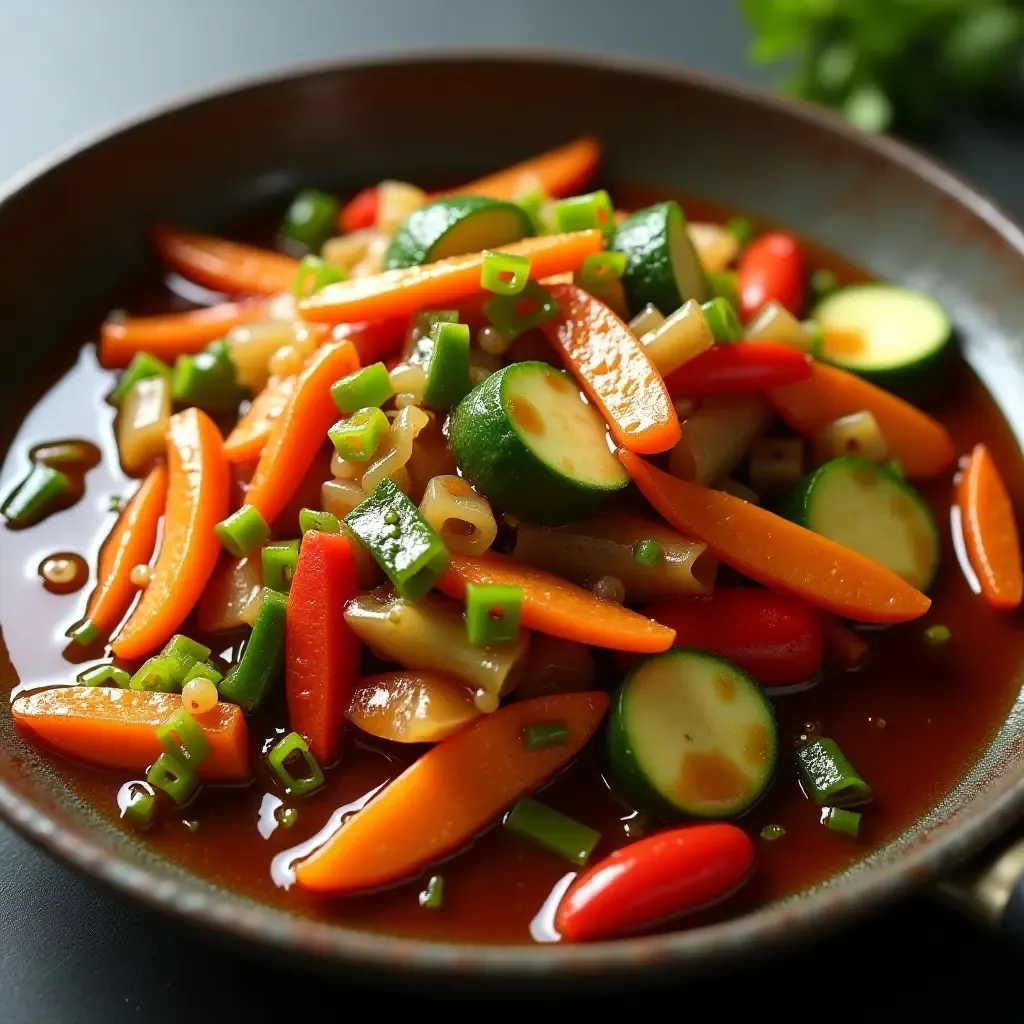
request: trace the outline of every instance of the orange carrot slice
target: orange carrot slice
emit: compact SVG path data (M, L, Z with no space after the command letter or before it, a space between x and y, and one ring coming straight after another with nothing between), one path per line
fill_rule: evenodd
M318 892L347 893L375 888L407 877L467 843L517 799L531 791L573 759L597 729L608 707L607 693L591 692L552 695L509 705L480 719L431 748L343 825L324 845L297 866L297 879L303 887ZM564 745L535 751L525 750L521 732L528 723L547 720L563 720L569 731Z
M594 646L641 653L656 653L669 649L674 639L676 631L612 602L600 600L590 592L544 570L518 562L491 551L483 556L473 557L451 553L449 569L437 584L438 589L454 599L464 600L466 585L470 583L518 586L523 590L522 626L551 635Z
M649 454L666 451L681 439L681 428L673 403L660 374L651 362L635 335L607 306L575 284L552 285L550 292L560 305L559 313L541 325L543 332L564 357L568 367L592 401L603 412L615 441L629 450Z
M957 499L961 512L963 533L970 561L976 572L986 601L996 610L1012 610L1020 605L1024 588L1019 539L1012 506L1006 487L990 453L984 444L977 444L973 450L959 485Z
M264 388L253 398L247 411L237 422L224 443L225 457L232 463L254 462L260 457L275 423L286 407L295 387L296 376L283 377L271 377Z
M107 637L123 618L137 593L137 587L131 582L130 575L135 565L148 563L155 548L160 518L164 515L167 490L167 469L159 464L150 473L125 507L100 552L98 567L98 584L87 605L86 620L94 626L101 636Z
M220 555L221 547L213 528L228 513L229 469L218 428L206 414L194 407L171 416L167 431L168 491L162 543L150 580L139 603L111 644L117 657L128 659L141 658L163 644L183 622L204 590Z
M280 253L185 230L161 223L153 229L154 243L161 258L167 266L189 279L207 287L230 294L272 295L292 288L299 264L298 260Z
M581 190L593 176L601 157L601 145L597 139L585 137L534 157L435 197L459 195L479 195L497 199L516 200L535 188L553 197L570 195Z
M11 708L15 723L43 745L73 759L109 769L143 774L164 750L154 730L182 709L181 695L103 687L68 686L41 691L17 698ZM198 774L206 781L240 782L251 777L246 722L239 706L226 702L220 702L209 711L194 716L210 743L210 754L198 767Z
M358 368L359 362L355 349L349 341L326 344L319 349L296 380L295 387L284 409L274 423L246 495L246 503L257 508L267 523L273 523L302 482L317 454L324 445L327 430L340 416L329 389L337 380Z
M259 319L265 314L265 305L263 301L233 302L180 313L156 316L132 317L119 320L106 320L102 326L97 358L101 366L111 369L127 366L135 354L144 351L170 363L179 355L198 352L236 326Z
M688 536L704 541L720 560L750 578L771 587L801 597L809 603L843 617L864 622L902 622L922 616L930 606L930 600L886 568L838 544L742 499L677 479L645 462L633 453L620 449L618 456L643 494L668 522Z
M950 434L943 425L901 399L846 371L823 364L817 364L809 380L774 389L768 394L777 413L797 432L812 438L823 428L836 419L862 411L872 412L887 442L890 456L899 459L907 476L916 479L932 477L949 469L956 457Z
M300 313L307 320L330 323L387 319L411 314L419 310L452 306L481 291L480 280L484 254L480 252L453 257L422 266L398 269L328 285L300 303ZM585 257L603 249L603 240L600 231L591 230L530 238L502 247L503 252L528 256L531 260L531 277L538 279L559 273L578 269Z

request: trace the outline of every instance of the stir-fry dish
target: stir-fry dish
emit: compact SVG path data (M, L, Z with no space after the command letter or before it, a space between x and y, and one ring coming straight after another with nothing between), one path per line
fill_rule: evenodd
M934 297L868 278L787 232L708 214L642 189L593 190L601 146L587 138L458 188L433 191L385 180L344 203L327 191L303 190L261 246L159 223L151 236L166 275L159 289L129 297L27 420L4 463L4 627L14 725L91 805L152 848L241 892L340 922L406 934L480 940L582 942L695 924L799 891L884 845L943 796L977 757L1013 699L1022 640L1014 619L1024 580L1012 505L1021 490L1020 454L992 402L958 355L949 316Z

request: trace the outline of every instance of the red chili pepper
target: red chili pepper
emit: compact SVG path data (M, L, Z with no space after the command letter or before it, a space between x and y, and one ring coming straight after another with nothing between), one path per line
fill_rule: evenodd
M344 723L344 717L359 670L361 644L344 620L344 605L359 591L355 559L349 540L343 535L310 531L303 539L289 595L286 628L286 695L291 726L307 740L311 752L322 763L329 763L337 757Z
M820 670L823 653L822 629L818 612L793 597L766 589L736 586L717 588L707 597L661 602L648 606L642 611L656 621L676 630L674 645L696 647L733 661L766 688L782 688L802 684L814 678Z
M400 349L404 340L409 320L403 317L352 323L342 323L333 328L332 337L335 341L347 340L351 342L358 353L361 367L379 361Z
M806 269L803 254L797 239L785 233L771 233L759 237L744 250L738 262L740 310L742 320L748 323L768 302L777 301L797 317L802 314L805 298Z
M734 892L749 878L754 866L754 845L745 832L733 825L718 823L678 828L652 835L619 850L575 879L556 910L555 928L567 942L605 939L651 926L702 907Z
M696 356L666 378L666 385L673 398L691 398L759 392L809 379L813 371L814 361L809 355L784 344L766 341L740 341L735 343L716 345Z
M355 195L342 209L339 215L339 229L345 233L365 228L373 227L376 222L379 200L378 186L374 185L363 190Z

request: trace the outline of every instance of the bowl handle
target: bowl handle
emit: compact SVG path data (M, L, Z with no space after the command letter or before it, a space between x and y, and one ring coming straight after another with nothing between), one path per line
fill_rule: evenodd
M938 884L938 894L957 909L984 926L1002 935L1020 950L1024 951L1024 829L1017 828L1000 843L984 852L964 868Z

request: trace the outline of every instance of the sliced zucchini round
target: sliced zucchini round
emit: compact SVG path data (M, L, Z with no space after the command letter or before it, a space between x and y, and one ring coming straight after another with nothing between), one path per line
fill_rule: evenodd
M517 241L534 233L529 216L518 204L476 196L463 196L437 200L413 211L397 230L384 254L383 265L384 270L421 265L453 256L495 248Z
M575 382L566 374L543 362L519 362L494 373L470 392L452 412L449 423L449 447L462 474L497 507L522 519L546 525L560 525L585 516L629 483L629 478L610 449L605 424L595 409L584 401Z
M663 315L668 316L690 298L702 303L710 297L707 279L687 230L685 216L679 204L673 200L656 204L631 215L619 225L611 248L626 255L626 268L622 279L631 312L634 316L649 304L653 304Z
M937 524L930 508L923 498L891 469L863 459L839 458L828 462L802 480L782 502L780 510L786 517L890 569L912 586L925 592L933 581L940 561L941 543Z
M733 818L749 810L764 794L772 779L778 755L778 733L772 705L754 680L735 664L700 650L677 648L645 660L628 675L613 701L608 730L609 767L614 781L637 807L667 820L682 818Z
M951 322L943 307L928 295L893 285L876 283L851 286L835 291L816 306L811 318L823 328L820 358L894 391L912 391L925 382L947 348L952 336Z

